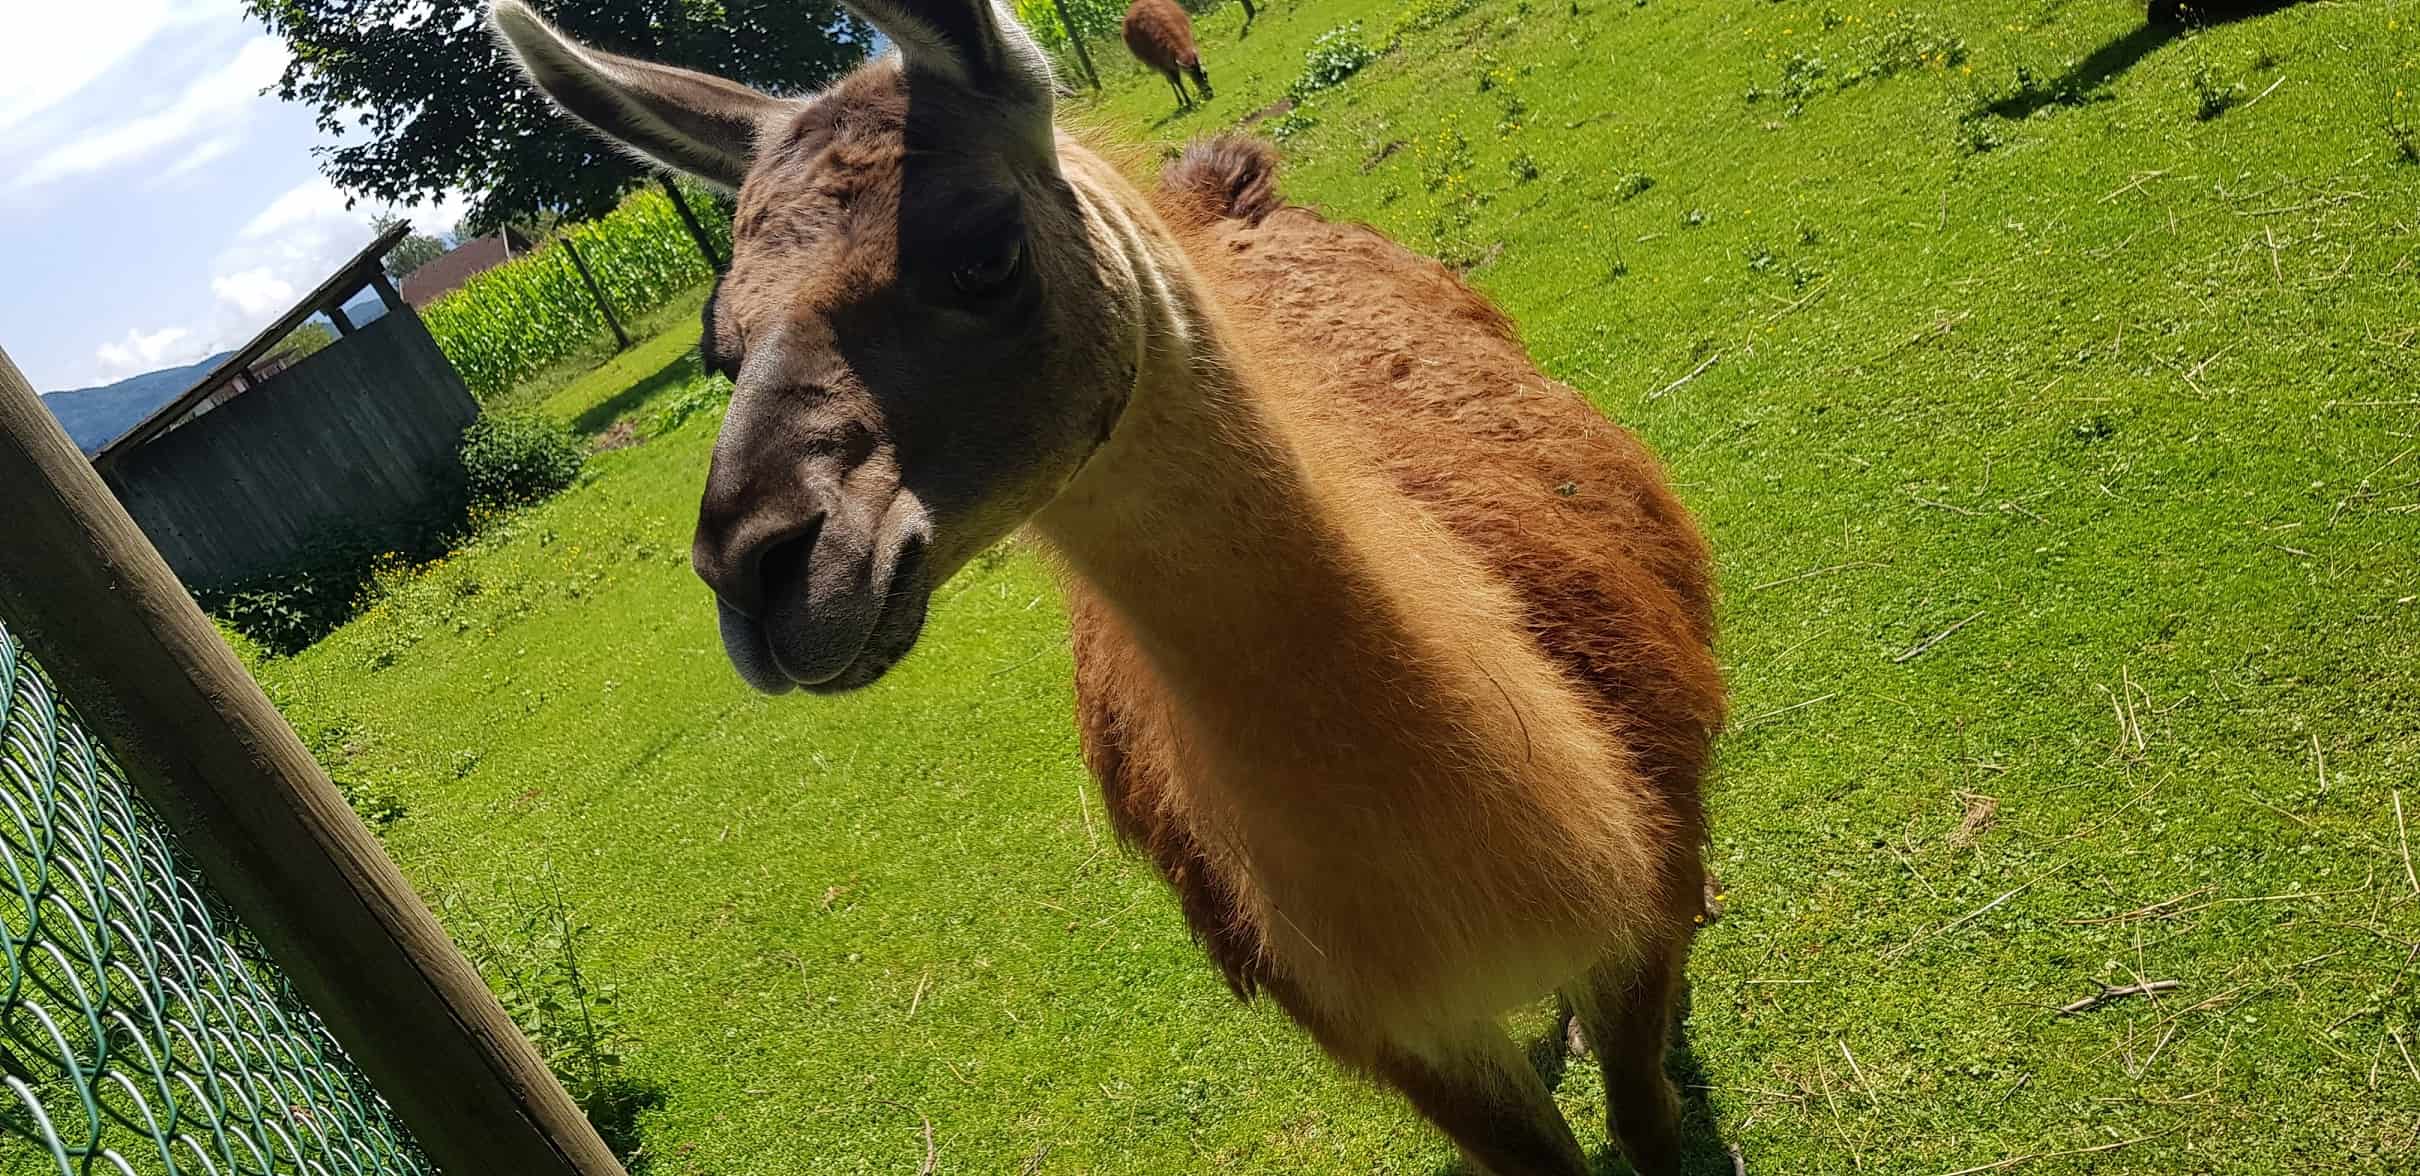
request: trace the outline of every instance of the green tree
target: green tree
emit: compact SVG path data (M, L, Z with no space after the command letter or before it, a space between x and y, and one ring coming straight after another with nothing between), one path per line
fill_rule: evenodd
M420 233L409 233L387 252L383 259L384 269L398 283L426 263L444 254L447 250L446 246L434 236ZM379 214L372 217L373 232L381 235L406 222L406 218L395 214Z
M270 350L270 357L285 358L289 362L296 362L332 344L336 338L333 330L323 323L314 320L301 323Z
M247 10L288 43L294 55L275 89L280 97L316 108L319 127L342 141L317 149L323 174L342 189L394 204L433 200L446 191L484 193L467 219L482 232L551 211L579 220L606 213L648 169L554 112L491 39L484 23L485 0L244 0ZM870 33L834 0L540 0L549 17L581 41L607 50L709 70L768 90L791 93L822 86L862 58Z

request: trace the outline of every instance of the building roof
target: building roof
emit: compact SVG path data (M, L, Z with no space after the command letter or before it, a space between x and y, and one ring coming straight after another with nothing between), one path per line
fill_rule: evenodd
M529 246L517 237L499 233L473 239L425 263L405 277L398 286L403 299L415 309L422 309L438 298L458 288L471 278L526 251Z
M195 405L250 368L310 316L340 305L366 286L385 280L381 258L410 231L410 224L401 222L378 236L318 286L271 323L243 347L227 355L194 385L155 409L134 426L92 454L95 466L106 470L117 458L173 427Z

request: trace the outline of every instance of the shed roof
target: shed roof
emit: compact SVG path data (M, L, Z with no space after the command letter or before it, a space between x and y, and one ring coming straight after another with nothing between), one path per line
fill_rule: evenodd
M194 385L151 412L130 429L97 450L91 459L96 467L106 469L116 458L161 434L178 422L192 407L256 363L306 319L325 310L339 307L364 287L385 280L381 258L410 231L409 223L399 223L381 234L241 348L227 355Z

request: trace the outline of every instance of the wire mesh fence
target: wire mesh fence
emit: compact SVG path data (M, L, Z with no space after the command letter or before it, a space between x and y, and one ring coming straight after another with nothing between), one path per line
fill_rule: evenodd
M259 947L185 863L165 829L6 628L0 624L0 1087L0 1176L316 1174L366 1176L433 1173L412 1139Z

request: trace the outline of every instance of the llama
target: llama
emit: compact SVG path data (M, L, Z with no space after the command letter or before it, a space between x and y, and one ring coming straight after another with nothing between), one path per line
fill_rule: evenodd
M1365 229L1283 202L1265 145L1226 137L1187 149L1147 196L1099 154L1053 127L1050 70L1027 33L989 0L850 0L899 47L813 96L788 98L571 44L514 0L490 16L535 83L570 113L647 158L738 190L732 263L705 309L702 354L736 385L705 479L693 552L736 672L761 691L843 692L880 679L919 639L930 594L979 552L1024 527L1050 552L1070 603L1082 749L1118 831L1162 871L1205 950L1238 996L1269 995L1339 1063L1393 1086L1483 1170L1501 1176L1580 1176L1587 1163L1544 1083L1502 1030L1501 1013L1550 990L1564 994L1600 1059L1619 1145L1644 1173L1678 1168L1679 1103L1661 1067L1704 881L1698 784L1723 715L1706 548L1644 445L1536 369L1507 319L1445 269Z
M1189 73L1205 101L1214 98L1208 76L1200 60L1189 17L1175 0L1134 0L1122 21L1123 40L1135 58L1162 75L1175 91L1180 111L1194 105L1184 86L1182 76Z

